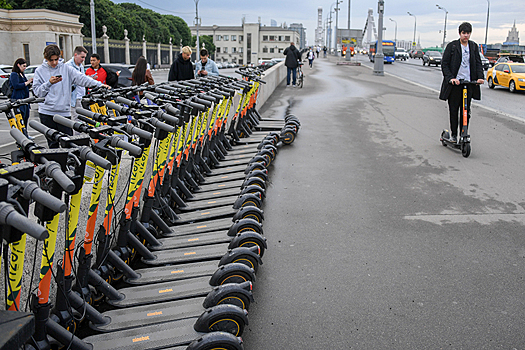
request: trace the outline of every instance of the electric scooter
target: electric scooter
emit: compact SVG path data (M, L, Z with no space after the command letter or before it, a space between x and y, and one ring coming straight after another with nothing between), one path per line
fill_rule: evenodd
M463 79L459 81L463 88L463 98L461 118L461 131L459 136L455 142L451 137L451 134L449 130L445 129L443 130L441 135L440 140L443 146L450 146L457 149L461 150L463 157L468 158L471 152L471 146L470 144L471 138L468 132L468 116L467 101L468 85L477 85L477 82L464 80Z

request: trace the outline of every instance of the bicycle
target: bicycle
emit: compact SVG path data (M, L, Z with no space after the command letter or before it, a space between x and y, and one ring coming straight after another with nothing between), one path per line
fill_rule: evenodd
M301 67L304 65L302 62L300 62L298 63L297 74L297 85L300 89L301 88L303 87L304 79L304 74Z

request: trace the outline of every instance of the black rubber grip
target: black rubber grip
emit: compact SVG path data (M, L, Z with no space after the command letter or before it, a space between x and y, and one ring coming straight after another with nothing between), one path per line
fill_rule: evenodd
M191 102L186 103L190 106L195 109L201 110L205 110L206 108L207 107L203 105L198 103L193 102L189 101Z
M16 143L24 148L29 143L34 143L34 142L28 139L20 130L16 129L12 128L14 129L10 129L10 135L15 139Z
M0 202L0 224L8 225L28 234L38 240L43 240L49 237L48 230L47 232L46 228L40 225L26 217L18 213L15 208L11 204L4 202Z
M205 106L210 107L212 106L212 102L199 98L195 97L192 100L192 102L198 103Z
M133 134L139 136L139 137L147 140L151 140L153 137L152 133L149 132L133 125L128 123L123 126L124 130L125 131L130 134Z
M165 89L160 87L156 87L155 90L155 92L164 94L168 94L168 95L170 94L170 90Z
M174 132L176 128L163 122L154 117L148 119L148 122L157 128L169 132Z
M167 104L165 108L166 112L174 116L179 116L180 114L180 110L177 108L169 104Z
M128 142L124 141L118 136L111 136L110 138L110 142L111 146L116 147L118 147L127 150L132 156L136 157L140 157L142 153L142 149L139 147Z
M36 99L37 98L32 96L24 99L22 99L16 101L20 104L28 104L34 102Z
M86 160L88 160L92 162L96 165L101 167L107 170L111 169L111 162L93 152L89 146L81 146L80 149L80 155L81 159Z
M74 191L75 187L74 183L71 180L62 170L60 166L57 162L53 161L48 161L45 166L45 171L46 175L54 179L60 186L63 189L67 192L70 193Z
M160 111L156 112L155 116L164 121L172 125L178 125L180 121L179 118L178 118L167 113L161 112L163 111Z
M209 92L205 94L200 94L199 93L198 98L209 101L215 103L216 103L222 99L222 96L219 97Z
M29 126L30 126L37 131L43 134L46 134L48 130L50 130L51 129L47 127L39 122L35 120L31 120L30 122L29 120Z
M107 103L106 101L106 106L111 109L115 109L117 112L122 113L127 113L127 108L124 107L115 103L108 101Z
M154 100L160 95L150 92L145 92L144 95L144 97L148 99L153 101Z
M7 111L12 108L12 105L9 101L1 105L0 106L0 111L3 112Z
M27 199L31 199L58 213L64 212L67 206L64 202L41 189L35 182L27 180L29 181L24 181L22 185L23 189L22 196Z
M57 123L70 128L74 130L74 126L76 123L68 118L58 115L54 115L53 120L54 121ZM79 122L78 124L80 124Z
M85 108L78 107L77 109L76 107L76 112L81 115L88 117L94 120L98 120L98 115L100 115L100 114L92 112L92 111L84 109Z
M183 89L187 89L187 86L182 85L175 83L170 83L170 86L174 88Z
M125 98L121 96L117 96L115 100L120 103L128 105L130 107L140 107L141 105L141 104L135 101Z

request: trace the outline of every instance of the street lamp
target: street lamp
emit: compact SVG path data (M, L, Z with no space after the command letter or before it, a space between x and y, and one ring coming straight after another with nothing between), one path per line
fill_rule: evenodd
M378 39L376 47L376 53L374 59L374 65L373 74L379 76L384 76L384 65L383 42L383 24L384 4L384 0L378 0L378 28L382 28L378 32Z
M396 21L391 18L389 18L389 20L394 22L395 24L395 39L394 41L396 44L397 47L397 21Z
M196 7L196 15L195 19L196 23L196 46L197 52L196 57L198 58L199 53L198 53L200 49L199 44L199 21L198 10L198 6L199 0L194 0Z
M417 19L415 15L410 13L411 12L407 12L407 13L409 16L413 16L415 21L414 24L414 30L413 42L412 44L414 50L416 45L415 39L416 35L416 27Z
M91 23L91 27L92 47L92 53L97 53L96 41L96 37L95 18L95 5L94 0L90 0L90 7Z
M339 9L338 5L344 1L342 0L337 0L336 3L337 5L335 9L336 13L336 24L335 29L336 46L335 48L337 53L338 43L339 45L338 34L338 13L340 9ZM341 49L341 53L342 55L342 51Z
M445 16L444 29L443 42L442 47L444 51L445 47L446 33L446 28L448 12L445 8L436 4L436 7L439 9L444 11L445 12Z
M489 18L490 2L491 1L487 0L488 4L487 13L486 30L485 39L485 51L487 48L487 42L488 30Z

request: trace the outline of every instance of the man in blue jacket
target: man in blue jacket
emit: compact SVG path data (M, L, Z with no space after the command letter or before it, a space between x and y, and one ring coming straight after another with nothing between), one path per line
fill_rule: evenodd
M78 115L76 112L76 108L81 107L81 101L86 92L86 88L82 86L72 85L71 100L71 117L73 121L78 121ZM82 46L77 46L74 51L74 56L66 63L84 75L85 73L84 64L88 51Z
M201 60L195 63L195 77L206 76L210 75L211 76L218 76L219 74L218 68L216 64L213 60L209 59L209 52L205 49L200 49L200 56Z
M109 86L102 83L82 74L71 66L66 64L60 56L60 48L56 45L52 44L47 46L44 50L44 60L41 66L36 69L33 84L33 92L38 97L45 97L45 101L39 104L38 110L41 123L50 128L60 131L69 135L73 134L71 129L53 121L53 116L58 115L69 118L71 117L71 100L72 94L71 90L73 85L87 87L103 86L110 89ZM48 141L49 148L58 148L60 144L56 141Z

